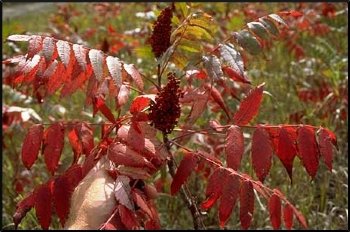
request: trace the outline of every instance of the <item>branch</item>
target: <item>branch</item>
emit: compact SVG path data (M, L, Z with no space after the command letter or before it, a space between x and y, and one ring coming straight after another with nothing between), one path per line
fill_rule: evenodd
M181 187L180 191L180 195L183 201L184 201L191 213L195 230L201 229L205 229L205 226L201 217L201 213L194 198L193 197L187 186L185 184ZM163 134L163 140L166 146L168 152L170 156L170 161L169 159L168 164L169 172L172 177L172 179L175 175L175 163L173 159L172 155L170 151L170 148L166 134Z

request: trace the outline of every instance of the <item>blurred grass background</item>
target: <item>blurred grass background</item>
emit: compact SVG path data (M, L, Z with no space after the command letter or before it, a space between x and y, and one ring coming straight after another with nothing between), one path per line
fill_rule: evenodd
M294 124L292 114L302 112L297 122L326 127L337 133L339 149L335 151L332 174L328 171L322 161L316 177L312 182L297 158L294 162L293 179L292 186L282 163L274 157L272 169L265 182L266 186L279 188L287 197L306 217L310 229L348 229L348 116L347 105L348 59L348 12L346 3L332 3L338 13L333 19L320 15L320 21L330 27L331 31L321 36L314 36L306 31L300 31L298 42L304 50L305 58L298 60L286 47L282 40L275 41L270 49L262 55L249 60L248 75L255 86L266 81L265 89L270 95L265 94L261 110L254 122L274 124ZM4 42L7 36L13 34L34 33L50 33L57 38L70 40L75 43L84 43L90 47L103 50L128 62L137 64L145 75L150 76L156 72L155 63L149 49L145 44L154 20L159 11L167 5L166 3L103 3L99 4L71 3L63 3L58 6L50 5L45 11L26 13L24 10L21 16L3 18L2 26L3 50L3 59L25 51L25 46L9 44ZM2 187L2 229L13 229L12 217L17 202L36 185L49 178L41 156L30 172L26 171L19 159L22 143L26 129L26 124L16 123L3 130ZM241 29L250 19L243 12L250 9L260 12L273 13L283 9L296 9L300 5L288 3L196 3L191 6L201 9L214 17L216 23L229 32ZM91 109L82 109L83 92L81 91L68 98L60 99L58 95L45 100L43 104L27 103L17 99L9 89L3 87L3 104L33 108L45 121L50 121L50 117L66 120L70 119L93 120L97 122L102 119L98 117L91 119L89 115L80 112L91 113ZM168 229L193 228L190 214L180 197L173 197L168 194L161 194L157 201L162 227ZM331 108L325 98L317 102L301 101L298 97L298 89L303 88L311 88L325 79L336 99ZM254 215L251 229L271 229L266 203L260 204L256 198ZM190 187L199 200L203 200L206 184L198 177L192 175L189 182ZM39 229L34 210L31 210L20 224L19 229ZM203 218L208 229L217 229L219 225L216 206ZM237 205L225 228L240 229L238 208ZM253 176L250 160L249 148L242 161L242 170ZM65 145L64 154L62 164L71 162L70 147ZM60 228L56 216L51 225L52 230ZM2 8L13 7L17 4L4 4ZM295 219L294 228L301 228ZM165 189L169 189L170 180L165 185ZM228 106L235 106L227 101ZM305 8L313 6L305 4ZM27 178L28 184L23 183ZM22 183L24 188L19 188Z

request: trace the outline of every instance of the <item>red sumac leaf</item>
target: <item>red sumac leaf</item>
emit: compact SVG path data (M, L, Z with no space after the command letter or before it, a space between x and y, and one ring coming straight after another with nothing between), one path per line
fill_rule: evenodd
M281 224L281 201L278 195L274 194L270 197L268 205L269 209L270 219L273 229L279 229Z
M28 41L33 37L29 35L22 35L14 34L16 35L12 35L8 36L7 40L10 41L24 41L26 42Z
M238 176L234 175L235 174L231 174L226 177L226 181L224 184L223 190L222 191L223 193L220 200L219 210L219 214L220 226L222 229L230 216L234 207L239 196L240 186L240 182Z
M96 107L110 122L115 123L115 119L114 116L111 111L107 106L105 103L105 100L101 97L97 97L94 103Z
M253 216L254 206L254 192L252 183L248 180L244 180L241 185L240 196L240 216L241 228L245 230L249 228Z
M322 128L319 132L318 137L318 143L321 156L324 158L324 161L330 171L332 171L333 150L333 146L331 140L328 133L323 129Z
M73 44L73 49L75 57L78 63L84 72L86 70L87 64L86 59L86 55L88 51L88 49L84 48L83 45Z
M297 139L298 145L298 149L300 153L303 164L306 170L311 177L314 178L317 172L318 167L319 163L319 159L317 149L317 144L315 134L315 132L313 128L305 126L301 126L298 130L298 135Z
M48 92L49 94L53 94L62 84L64 80L65 73L64 72L64 66L60 61L57 65L57 68L56 68L54 73L50 76L48 76L48 82L47 86ZM44 73L44 75L48 75L46 74Z
M226 144L225 150L227 155L227 167L237 170L239 168L240 164L244 151L244 140L243 133L239 127L235 125L233 125L229 127L227 131Z
M82 167L80 165L76 164L73 164L64 174L64 176L68 178L70 190L73 191L75 188L83 178L82 173Z
M35 201L35 193L32 192L32 193L18 203L17 202L16 209L16 210L13 216L13 220L15 225L15 228L16 230L18 225L28 212L34 207Z
M226 172L224 168L217 168L209 178L208 183L207 189L206 190L206 194L207 200L202 203L201 206L203 209L207 209L212 207L216 201L221 195L223 186L222 183L223 183L225 179L227 174L224 172Z
M86 71L87 72L82 72L70 82L68 83L67 81L61 92L61 97L69 96L70 95L76 91L77 91L77 89L83 86L83 85L88 79L91 75L92 73L92 69L89 65Z
M237 82L245 83L250 84L251 84L251 81L247 79L232 68L227 66L223 66L222 68L223 72L227 75L233 80Z
M22 148L22 161L24 165L27 169L30 169L38 157L38 154L41 146L43 135L43 126L40 124L36 125L33 125L29 130L29 131L24 140Z
M42 228L42 229L46 230L48 229L51 222L51 206L52 196L51 187L52 183L51 181L47 183L39 186L38 186L35 191L35 201L34 208L35 206L36 215Z
M290 230L292 228L293 222L293 209L290 204L286 203L283 209L283 216L285 227Z
M139 124L136 122L132 122L132 123L129 130L128 131L127 140L127 144L135 150L135 151L140 152L144 149L145 145L145 139L144 134L139 128Z
M294 214L295 215L297 219L301 224L304 228L307 228L307 223L305 218L300 211L299 211L293 206L291 206L293 210Z
M74 164L78 159L79 157L82 152L82 146L76 130L74 127L68 134L68 138L73 150L74 154Z
M106 59L106 63L110 74L116 86L118 86L118 89L122 84L122 75L121 71L122 71L121 63L117 57L108 56Z
M91 49L88 54L93 70L97 80L100 81L101 81L103 74L103 67L104 61L103 52L99 50L93 49Z
M56 52L56 57L57 55L57 53L55 43L53 38L51 37L45 37L43 41L43 47L42 51L46 61L49 62L54 59L57 58L53 56Z
M125 145L120 143L114 143L109 146L108 151L108 157L111 161L116 163L117 164L130 166L135 167L147 167L154 168L154 167L149 161L139 154L136 151L132 150Z
M45 130L44 134L43 153L46 165L48 169L51 173L53 175L57 168L61 154L64 144L64 127L62 123L55 123Z
M135 214L129 209L122 205L119 205L118 208L120 216L122 222L126 227L128 229L138 229L140 226L136 219Z
M33 57L33 56L37 54L41 51L42 47L42 38L43 37L34 35L30 37L29 44L28 48L27 57L28 59Z
M293 162L297 152L295 147L294 142L289 135L288 131L282 127L280 130L278 142L278 146L277 155L283 164L286 169L291 180L292 180L292 176Z
M154 97L149 97L151 96L149 95L141 95L136 97L131 104L130 108L130 112L131 114L135 114L141 111L146 107L149 106L150 101L155 99L155 97L155 95L150 95Z
M322 128L328 135L331 140L331 141L335 147L336 146L338 149L337 139L335 134L331 131L326 128Z
M194 153L186 152L178 168L171 184L171 195L173 195L177 193L181 187L182 185L187 179L190 175L193 170L194 170L198 160L196 155Z
M122 85L119 90L119 92L117 98L117 105L120 106L125 105L123 104L127 103L129 97L130 91L129 87L125 85Z
M77 129L78 135L81 141L82 147L82 152L87 156L89 155L94 146L94 141L92 128L91 128L87 123L83 122L77 126Z
M210 84L206 84L205 87L210 93L215 102L223 109L226 114L228 118L230 118L230 114L228 108L227 108L223 98L222 97L219 91L213 86L208 85Z
M61 60L65 66L67 68L69 64L70 60L70 55L71 49L70 44L66 41L58 40L56 44L57 48L57 51L59 56Z
M233 118L235 124L238 125L245 125L251 121L256 114L257 114L262 100L263 90L264 83L263 83L254 89L249 92L247 96L241 103L239 109L235 114Z
M71 188L69 180L66 176L63 175L56 178L54 181L53 196L56 213L59 218L60 222L62 226L63 227L68 216L70 207L70 197L71 199L73 189Z
M132 189L131 193L132 195L132 197L137 206L138 206L148 215L152 218L152 213L149 207L146 198L145 200L145 196L140 190L136 189Z
M272 151L269 135L261 126L258 126L254 132L252 138L252 146L251 150L252 154L252 160L253 168L257 176L261 182L263 182L268 173L271 167Z
M131 193L130 183L130 179L128 177L121 175L119 175L116 180L115 183L115 192L114 192L116 200L122 205L128 208L129 209L134 210L134 202L132 201L130 193Z
M133 64L125 64L124 62L123 66L125 70L132 78L136 85L138 89L142 91L144 87L144 84L141 75L137 69L135 68Z

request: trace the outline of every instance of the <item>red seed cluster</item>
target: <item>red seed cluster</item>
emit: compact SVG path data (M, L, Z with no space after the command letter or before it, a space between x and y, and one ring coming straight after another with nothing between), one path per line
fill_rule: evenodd
M155 102L151 100L150 108L150 112L149 117L152 123L150 124L164 133L167 134L171 133L178 121L177 121L180 115L181 111L179 100L183 95L182 91L179 88L179 82L173 73L169 73L168 78L169 80L167 84L157 95Z
M161 12L153 26L153 32L151 37L150 40L152 51L156 57L157 58L161 56L170 46L170 38L172 26L171 25L171 19L173 15L173 8L174 7L170 6L161 11Z

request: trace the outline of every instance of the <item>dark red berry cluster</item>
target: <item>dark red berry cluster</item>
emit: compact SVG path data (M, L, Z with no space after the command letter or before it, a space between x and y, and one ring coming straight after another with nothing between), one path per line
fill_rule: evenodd
M168 73L168 81L167 85L163 88L161 90L157 95L155 102L151 100L150 107L150 111L149 118L151 121L153 126L161 131L166 134L171 133L178 121L177 121L180 116L181 110L179 102L179 98L183 97L183 93L179 88L179 82L173 73Z
M150 38L151 48L152 46L152 51L156 57L157 58L161 56L170 46L170 39L172 26L171 25L171 19L173 15L173 8L174 7L170 6L161 11L161 12L153 26L153 32Z

